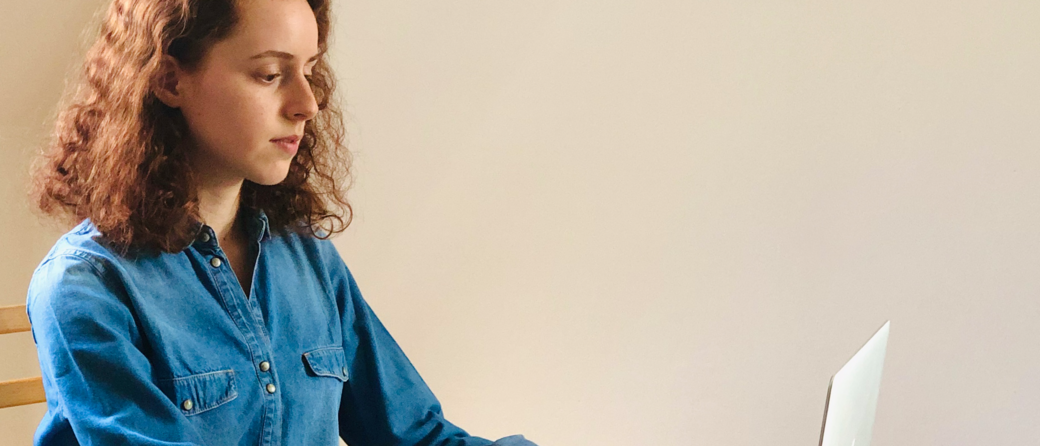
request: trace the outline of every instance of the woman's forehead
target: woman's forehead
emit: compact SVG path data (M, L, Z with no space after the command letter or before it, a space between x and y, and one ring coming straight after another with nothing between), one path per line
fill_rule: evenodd
M233 32L223 41L217 44L237 58L249 59L258 54L274 51L290 54L304 61L318 52L318 31L315 16L306 0L246 0L238 3L239 22Z

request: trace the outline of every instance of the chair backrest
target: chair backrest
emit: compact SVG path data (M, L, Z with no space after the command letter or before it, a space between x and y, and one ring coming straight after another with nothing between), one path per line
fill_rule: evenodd
M4 381L0 381L0 408L10 407L45 402L46 400L41 376ZM26 332L32 330L27 314L25 305L12 306L0 307L0 335L9 333Z

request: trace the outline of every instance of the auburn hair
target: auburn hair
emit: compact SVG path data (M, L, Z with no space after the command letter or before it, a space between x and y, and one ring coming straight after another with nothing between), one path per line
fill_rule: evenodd
M211 45L229 36L239 21L236 0L113 0L101 21L96 40L86 53L80 77L66 89L49 142L34 164L29 190L36 205L43 214L78 222L88 217L109 242L125 252L133 247L178 252L190 244L198 231L199 209L194 176L186 151L190 133L180 110L165 106L153 92L153 85L162 68L162 58L168 54L189 70L197 68ZM350 180L350 153L345 148L343 115L332 99L336 82L326 56L331 17L329 0L307 0L317 20L320 58L313 67L311 86L320 111L307 124L285 181L268 187L245 180L241 192L241 206L266 212L272 231L301 230L325 238L344 230L352 221L352 209L344 194Z

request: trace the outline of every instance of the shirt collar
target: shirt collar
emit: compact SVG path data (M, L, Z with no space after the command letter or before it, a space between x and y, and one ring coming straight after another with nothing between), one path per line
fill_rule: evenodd
M271 233L269 220L265 212L261 209L243 208L241 217L246 219L245 223L248 236L258 242L271 238ZM202 233L206 233L211 238L216 236L212 228L200 222L195 222L196 241L200 239Z
M247 235L251 238L259 242L271 236L268 217L262 209L255 209L246 207L242 209L241 217L246 219L245 224Z

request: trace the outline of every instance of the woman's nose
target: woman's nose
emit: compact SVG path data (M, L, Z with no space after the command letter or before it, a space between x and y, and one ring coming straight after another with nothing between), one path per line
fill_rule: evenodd
M297 77L291 90L291 99L288 105L288 113L293 120L310 120L319 112L318 107L311 83L306 77L301 75Z

